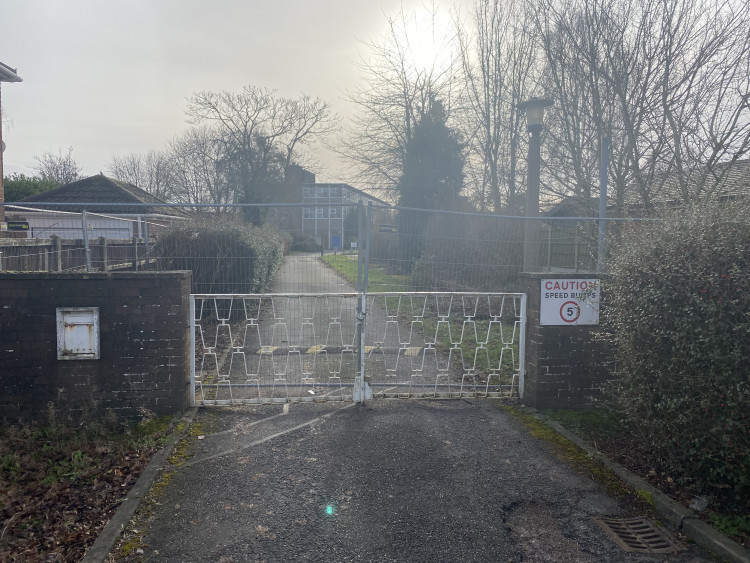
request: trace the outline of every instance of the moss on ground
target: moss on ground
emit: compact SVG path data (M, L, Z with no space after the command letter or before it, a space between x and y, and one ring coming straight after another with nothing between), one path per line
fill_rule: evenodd
M500 405L499 407L525 426L533 437L543 441L558 458L574 467L581 473L590 477L602 485L609 494L619 499L636 500L650 506L654 505L652 500L650 502L629 487L611 470L599 460L560 434L551 427L533 415L525 412L514 406Z

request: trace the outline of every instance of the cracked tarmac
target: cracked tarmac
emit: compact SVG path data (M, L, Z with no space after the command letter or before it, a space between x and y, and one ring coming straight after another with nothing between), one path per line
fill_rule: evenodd
M641 555L623 552L594 521L595 516L633 517L632 508L609 496L602 487L559 460L491 400L440 401L376 400L363 405L350 403L299 404L271 405L200 410L196 420L208 432L202 439L192 438L192 457L177 468L140 529L144 529L144 560L154 561L400 561L709 561L713 559L694 545L675 555Z

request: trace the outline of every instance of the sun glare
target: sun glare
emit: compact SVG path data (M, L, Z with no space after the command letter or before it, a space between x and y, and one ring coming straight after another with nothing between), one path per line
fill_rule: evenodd
M432 70L441 71L449 68L454 61L450 40L452 36L452 25L449 18L439 12L428 12L424 10L418 13L404 14L398 20L398 41L406 50L409 59L417 71Z

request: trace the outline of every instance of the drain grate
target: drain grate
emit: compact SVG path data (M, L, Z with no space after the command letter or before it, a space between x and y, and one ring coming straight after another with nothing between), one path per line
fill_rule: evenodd
M659 529L649 520L643 517L627 519L603 518L595 518L595 520L622 549L629 552L648 553L674 553L685 549L663 531Z

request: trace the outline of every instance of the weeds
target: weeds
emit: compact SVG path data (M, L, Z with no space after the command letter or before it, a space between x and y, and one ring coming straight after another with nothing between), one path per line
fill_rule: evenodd
M79 560L122 500L122 494L132 486L156 449L166 438L172 417L148 418L136 424L122 424L112 419L108 421L92 421L74 426L59 424L52 415L50 424L19 424L0 427L0 521L3 525L0 541L0 560L46 561L51 560Z

